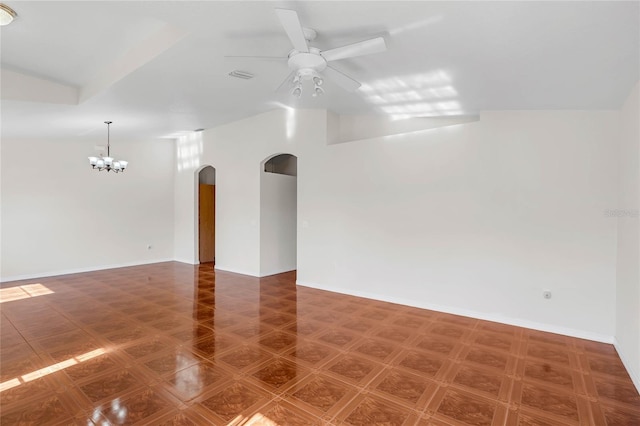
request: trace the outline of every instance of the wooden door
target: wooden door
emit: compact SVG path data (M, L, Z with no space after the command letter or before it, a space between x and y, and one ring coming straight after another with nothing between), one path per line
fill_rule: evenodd
M215 262L215 185L199 184L199 257L200 263Z

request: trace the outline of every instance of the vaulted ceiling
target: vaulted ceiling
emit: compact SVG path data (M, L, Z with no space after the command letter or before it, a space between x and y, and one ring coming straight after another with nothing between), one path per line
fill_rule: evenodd
M640 2L511 2L327 1L309 2L227 1L31 2L7 1L19 16L11 25L1 28L2 96L2 138L102 138L105 120L111 120L119 137L142 138L165 137L200 128L207 128L276 108L327 108L343 114L450 115L476 114L483 110L541 109L618 109L640 76ZM303 25L318 31L313 45L323 50L383 35L388 48L386 52L333 62L334 67L364 84L355 92L348 92L327 80L325 96L294 98L286 90L275 91L289 73L286 61L226 58L229 54L286 57L292 47L275 13L276 7L296 10ZM233 69L253 73L254 79L244 80L228 76Z

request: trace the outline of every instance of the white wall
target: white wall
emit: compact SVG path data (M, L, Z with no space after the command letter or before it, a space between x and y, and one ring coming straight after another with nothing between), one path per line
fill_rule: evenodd
M327 146L314 158L300 157L300 162L315 164L302 166L298 185L312 185L312 191L299 199L300 217L310 225L300 233L298 281L303 284L344 292L602 340L611 340L614 331L616 223L604 217L603 210L616 203L616 112L549 112L490 112L482 114L480 122L402 136ZM551 300L542 299L543 288L554 292Z
M639 164L640 150L640 112L639 83L633 90L621 110L619 165L619 190L617 227L617 261L616 347L638 389L640 389L640 288L639 237L640 231L638 213L640 206L639 200L640 184Z
M296 269L297 207L297 176L292 176L261 171L260 180L260 276L267 276Z
M119 141L114 149L116 157L129 160L129 168L122 174L93 171L85 158L92 154L94 145L91 141L53 140L3 140L1 176L2 244L1 276L3 281L24 278L167 260L173 258L173 176L174 150L172 141L161 140L145 141Z
M310 150L324 147L326 140L326 110L291 110L276 110L201 132L201 141L196 134L177 141L178 154L175 187L176 200L175 211L175 258L179 260L193 263L196 259L194 213L195 205L194 173L206 163L216 168L216 268L260 277L260 164L266 158L279 153L289 153L297 156L301 150ZM303 193L306 189L298 180L298 192ZM298 172L302 173L303 162L298 158Z
M298 156L298 280L300 284L489 319L603 341L612 341L615 327L616 221L605 217L603 211L617 204L617 112L542 111L483 113L479 122L393 137L327 146L327 123L337 121L321 110L278 110L205 131L200 164L211 164L217 169L217 268L260 276L260 180L258 163L271 154L285 152ZM178 230L186 214L177 208L176 253L193 254L193 233ZM193 177L176 180L176 193L193 192ZM554 292L551 300L542 299L543 288Z
M176 150L175 154L174 175L174 259L181 262L194 264L198 262L198 243L197 239L198 229L197 215L198 211L197 199L199 179L199 172L208 165L200 165L202 150L202 132L194 132L175 141Z

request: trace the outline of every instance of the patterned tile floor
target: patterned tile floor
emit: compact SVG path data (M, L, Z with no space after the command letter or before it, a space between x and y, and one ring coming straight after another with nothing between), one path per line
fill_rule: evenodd
M261 279L214 271L211 266L192 266L174 262L3 284L2 288L0 422L3 426L34 424L302 425L338 424L377 425L640 425L640 399L613 346L505 325L295 286L295 274L289 273Z

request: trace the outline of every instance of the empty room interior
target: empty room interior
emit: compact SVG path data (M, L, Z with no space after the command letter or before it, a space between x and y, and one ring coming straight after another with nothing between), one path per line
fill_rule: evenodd
M640 1L126 1L1 1L0 257L0 424L5 425L449 425L640 425L640 109Z

